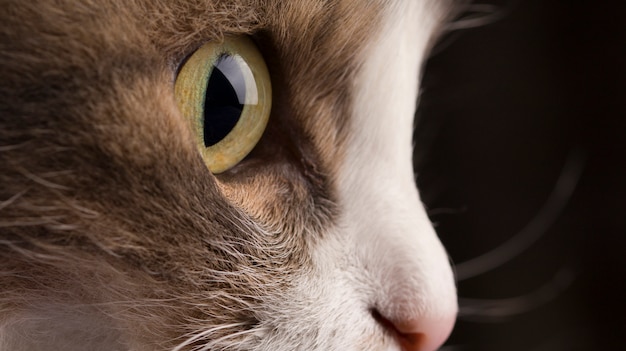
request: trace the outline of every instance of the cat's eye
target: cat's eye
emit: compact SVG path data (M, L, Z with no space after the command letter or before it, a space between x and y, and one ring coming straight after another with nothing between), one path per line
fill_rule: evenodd
M196 143L209 170L214 173L224 172L238 163L247 156L261 138L267 124L271 108L271 85L268 71L262 56L252 41L245 37L227 38L221 43L207 43L191 55L181 68L176 79L175 88L176 101L181 112L188 121L196 137Z

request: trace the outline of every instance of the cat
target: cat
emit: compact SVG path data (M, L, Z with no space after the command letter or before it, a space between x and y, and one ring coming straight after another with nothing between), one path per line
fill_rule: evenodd
M0 350L204 351L209 350L436 350L450 334L458 308L452 269L420 202L411 165L412 129L421 63L453 10L453 3L440 0L241 0L137 1L2 0L0 30ZM226 108L236 116L214 141L207 142L213 112ZM248 136L243 116L260 125L258 135ZM226 158L226 166L216 166L218 157ZM220 100L223 92L232 102Z

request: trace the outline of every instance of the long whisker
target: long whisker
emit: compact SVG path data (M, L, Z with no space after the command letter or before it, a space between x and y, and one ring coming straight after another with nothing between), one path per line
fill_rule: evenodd
M516 257L527 249L538 240L560 215L569 201L577 185L585 165L586 151L578 148L572 150L569 154L565 164L553 189L547 200L535 216L520 232L498 247L482 255L456 265L456 276L459 281L465 280L482 274L498 267Z
M521 296L511 298L499 299L482 299L460 298L459 303L461 307L459 313L459 317L464 320L468 320L480 322L498 322L505 318L510 316L527 312L556 298L574 282L576 274L573 269L569 267L564 267L559 270L549 282L532 292Z
M250 330L246 330L227 335L217 339L213 340L209 343L203 346L196 351L207 351L214 350L215 347L224 341L244 335L256 332L256 330L252 329L248 329ZM233 346L235 344L233 343L229 343L229 348Z
M218 331L231 328L235 328L240 327L247 324L242 322L240 323L236 323L223 325L205 330L193 335L171 350L174 351L181 351L185 347L190 345Z

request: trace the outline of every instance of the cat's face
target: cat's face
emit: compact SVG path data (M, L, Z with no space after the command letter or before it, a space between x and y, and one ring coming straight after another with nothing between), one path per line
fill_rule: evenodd
M456 313L455 287L447 258L423 210L415 187L411 159L412 124L421 59L446 12L440 0L355 1L351 0L261 1L15 1L3 2L0 29L0 245L0 350L434 350L450 332ZM271 112L264 134L246 158L221 174L211 174L196 145L196 138L175 98L174 84L186 58L205 43L244 36L252 38L267 64L272 87Z

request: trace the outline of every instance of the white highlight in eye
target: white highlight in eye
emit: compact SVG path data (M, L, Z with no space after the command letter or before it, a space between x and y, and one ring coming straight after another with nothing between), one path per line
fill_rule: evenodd
M239 103L243 105L256 105L259 101L258 96L258 92L253 74L248 65L240 55L229 55L220 57L217 62L214 69L218 69L227 79L233 87L238 99Z

